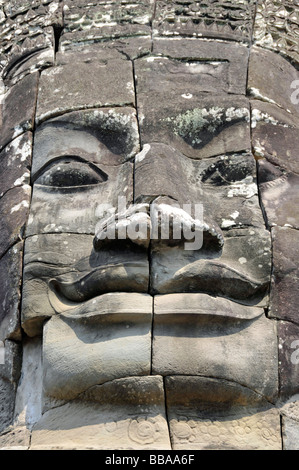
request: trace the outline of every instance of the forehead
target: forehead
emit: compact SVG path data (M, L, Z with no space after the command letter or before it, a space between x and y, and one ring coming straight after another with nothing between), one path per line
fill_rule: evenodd
M43 159L55 158L57 151L63 155L67 148L85 146L93 154L97 153L98 139L105 133L133 136L129 145L122 149L127 159L131 156L138 124L141 144L157 142L174 146L188 157L199 159L231 152L250 151L250 117L249 100L245 97L247 73L248 48L240 44L209 42L198 39L182 39L178 41L163 39L156 41L152 54L137 58L133 62L115 49L106 50L95 44L77 52L70 50L58 55L57 66L42 72L39 84L36 118L37 127L33 163L33 172L37 171ZM46 155L43 149L50 143L52 147ZM135 109L138 114L138 122L135 116Z
M157 141L173 145L188 157L200 159L233 151L241 151L250 149L249 105L248 100L245 96L245 77L239 74L237 87L232 56L233 52L226 43L223 48L216 43L216 48L204 42L198 44L197 40L184 40L182 46L175 50L172 58L166 57L167 45L162 39L162 44L158 43L156 50L157 55L136 61L135 69L137 88L139 120L141 132L141 142ZM233 46L234 53L241 58L241 63L246 57L247 53L245 48L241 46ZM172 52L173 43L170 42L168 53ZM217 135L217 142L213 139Z

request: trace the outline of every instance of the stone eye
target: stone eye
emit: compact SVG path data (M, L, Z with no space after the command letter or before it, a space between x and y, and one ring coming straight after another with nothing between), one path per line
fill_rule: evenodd
M105 182L108 178L108 176L91 163L75 161L64 161L62 162L56 162L45 170L36 181L36 183L45 186L62 188L67 187L79 187L99 184Z
M210 165L204 172L202 178L202 182L207 183L218 185L224 185L243 180L247 177L254 174L254 162L253 160L238 158L231 160L226 156L226 159L220 160Z

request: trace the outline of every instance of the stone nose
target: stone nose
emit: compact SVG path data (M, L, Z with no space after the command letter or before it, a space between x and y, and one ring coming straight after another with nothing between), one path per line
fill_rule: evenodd
M203 220L203 207L199 204L193 208L193 215L192 213L192 204L186 204L181 207L169 198L163 197L158 197L151 204L145 203L132 205L122 211L103 219L97 224L94 239L94 248L99 251L113 241L114 246L122 241L120 240L132 242L148 250L150 242L162 244L170 246L177 245L184 241L185 249L198 250L202 248L219 251L225 242L221 230L215 222L208 220Z
M134 203L150 203L159 197L163 196L180 204L193 202L194 196L190 190L186 175L186 169L184 165L185 157L168 145L153 143L144 145L142 151L135 157L134 186Z
M190 171L188 159L174 149L167 145L153 143L144 145L143 149L135 158L134 197L134 203L128 207L126 204L121 203L114 213L108 217L99 221L96 227L94 246L98 251L107 246L109 242L114 246L120 245L121 241L128 241L147 249L151 243L152 248L156 243L166 246L172 246L184 243L184 248L198 250L202 248L214 251L219 251L225 242L221 229L211 217L204 213L204 208L201 200L196 200L201 192L200 180L195 188L189 184L188 177Z
M144 144L142 151L135 157L134 188L134 202L140 204L149 204L156 209L156 216L153 223L159 225L153 227L153 232L160 231L155 240L170 244L177 243L178 239L185 240L189 236L193 236L196 230L200 233L204 247L210 250L220 250L224 243L224 237L221 229L213 218L213 214L206 214L204 204L204 192L200 178L194 178L189 158L183 155L177 150L168 145L159 143ZM181 238L176 236L180 227L185 230ZM168 229L171 236L167 237ZM193 180L197 180L195 185ZM172 226L170 218L173 222Z

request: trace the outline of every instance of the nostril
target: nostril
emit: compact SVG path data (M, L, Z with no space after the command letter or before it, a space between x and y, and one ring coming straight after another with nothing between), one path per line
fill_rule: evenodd
M213 233L212 234L209 230L203 232L203 242L202 249L207 252L218 252L222 250L223 248L224 243L224 239L222 235Z
M224 236L222 231L218 224L214 221L207 217L206 216L204 221L203 240L203 249L210 251L219 251L223 249L224 243Z
M121 256L129 253L139 255L147 250L149 244L145 244L138 243L129 239L124 240L120 240L116 238L109 240L108 238L104 239L100 239L94 236L93 245L95 255L101 255L104 253L110 253L111 256L117 254ZM94 265L97 266L98 262Z
M186 250L200 250L198 249L210 250L219 252L222 248L224 244L224 239L222 231L216 222L208 217L204 216L203 208L202 204L191 204L189 203L180 205L174 200L164 197L159 197L154 202L151 208L151 218L153 233L160 236L153 237L160 243L173 246L183 243Z

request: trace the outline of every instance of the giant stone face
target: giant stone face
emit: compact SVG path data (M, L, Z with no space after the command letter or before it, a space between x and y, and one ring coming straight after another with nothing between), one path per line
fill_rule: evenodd
M250 146L250 111L243 76L234 94L229 93L234 77L229 61L211 60L170 59L158 54L137 60L134 72L129 62L120 59L99 63L82 59L82 67L95 85L86 109L80 109L84 90L77 88L77 73L68 63L42 73L40 85L32 169L33 193L27 231L22 312L22 325L28 336L43 335L43 386L46 400L75 400L90 389L122 379L131 380L136 387L144 375L148 381L144 388L153 386L157 379L167 377L165 385L171 405L169 411L180 426L177 410L183 397L169 380L185 382L183 377L190 376L182 394L204 394L188 412L192 417L206 400L218 401L223 394L228 394L233 405L238 408L241 394L247 406L256 406L256 396L273 401L277 393L276 325L265 317L271 269L271 245L258 200L255 163ZM186 249L186 239L160 236L152 237L149 232L141 239L131 236L141 227L137 213L150 222L149 211L154 203L160 210L160 230L163 217L195 220L197 204L203 208L202 246ZM117 81L108 92L98 84L102 76L104 82L112 82L117 62L118 69ZM114 209L118 217L120 197L125 201L122 217L110 219ZM102 228L114 230L112 239L100 237ZM126 227L126 238L118 239L121 226ZM225 405L218 405L218 416L225 414ZM58 84L53 97L50 85L54 80ZM244 54L241 46L234 46L234 53ZM134 92L134 80L137 85L137 101ZM247 389L252 390L253 397L247 397ZM192 45L187 40L185 54ZM224 54L232 53L225 44ZM72 70L74 82L68 81Z

